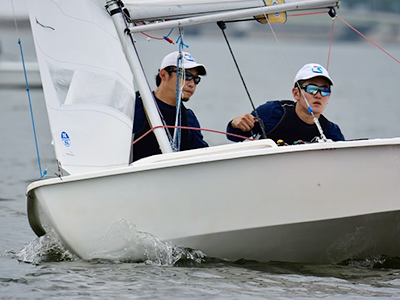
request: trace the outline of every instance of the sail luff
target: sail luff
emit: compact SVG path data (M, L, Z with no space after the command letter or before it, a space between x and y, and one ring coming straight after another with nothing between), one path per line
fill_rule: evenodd
M179 27L192 26L202 24L211 23L219 21L226 21L248 17L263 14L272 14L282 12L313 9L336 7L339 1L333 0L310 0L306 1L300 1L270 6L236 10L227 12L211 13L209 14L191 17L175 20L171 20L159 23L150 24L138 26L130 26L130 31L133 33L146 31L146 32L155 30L175 28Z

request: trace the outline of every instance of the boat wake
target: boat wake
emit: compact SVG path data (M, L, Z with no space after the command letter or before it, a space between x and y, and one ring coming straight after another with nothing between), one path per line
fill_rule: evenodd
M122 220L113 224L99 237L94 240L89 255L91 261L96 262L133 263L143 263L152 265L169 266L173 266L181 262L201 263L206 259L206 255L202 251L186 248L182 248L167 242L162 242L156 237L148 233L137 231L136 226L125 220ZM66 249L54 231L51 231L43 236L37 237L16 254L16 258L22 262L37 264L45 262L72 261L80 259Z
M235 261L228 261L206 256L202 251L188 248L182 248L167 242L163 242L151 234L137 231L136 227L127 221L123 220L112 225L102 236L95 240L93 244L90 262L95 264L110 263L116 264L123 263L143 263L147 265L162 266L193 267L206 267L212 265L227 265L252 269L276 274L281 273L302 273L321 276L321 264L309 263L294 263L273 261L262 263L257 261L242 259ZM75 261L80 259L65 248L55 233L51 230L48 234L34 239L18 252L10 251L9 253L19 261L38 265L47 262ZM342 278L355 277L353 273L345 275L343 270L400 269L400 257L392 257L384 255L377 255L359 259L347 259L337 264L325 265L324 272L328 269L330 275Z
M157 237L145 232L137 231L136 226L125 220L121 220L112 224L104 234L94 241L92 247L92 251L89 255L92 259L101 258L115 261L132 262L143 262L155 265L174 265L181 260L189 260L199 263L207 256L199 250L194 250L185 248L181 248L168 242L162 242Z

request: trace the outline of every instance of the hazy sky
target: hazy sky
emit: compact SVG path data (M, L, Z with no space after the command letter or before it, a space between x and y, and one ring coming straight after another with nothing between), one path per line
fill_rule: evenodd
M12 19L14 15L13 11L13 7L14 5L15 16L20 17L27 17L28 15L28 8L27 1L29 0L0 0L0 8L1 6L0 13L0 18L10 18Z

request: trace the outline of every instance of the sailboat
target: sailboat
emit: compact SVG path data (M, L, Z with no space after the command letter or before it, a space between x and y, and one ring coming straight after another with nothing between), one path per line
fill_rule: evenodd
M68 250L85 260L107 257L106 251L96 251L96 242L115 224L126 221L138 230L180 247L199 249L209 256L229 260L246 259L264 262L271 261L334 263L350 258L360 258L376 255L400 256L400 207L398 181L400 177L400 138L368 139L336 142L324 141L317 143L279 147L270 138L185 151L174 151L154 103L153 97L136 48L134 37L136 33L170 29L258 16L278 17L288 12L315 9L335 9L339 1L328 0L284 1L228 0L131 0L127 1L81 0L30 0L30 18L41 75L54 148L60 171L58 177L38 180L27 187L27 207L30 226L39 237L53 230ZM129 163L136 89L140 92L162 153ZM230 175L238 171L252 175L248 184L259 188L244 189L233 182ZM307 167L311 163L326 170L316 174L316 169ZM290 173L280 167L288 164L292 167ZM167 192L178 184L180 192ZM122 243L111 247L122 249L127 246ZM287 193L288 186L297 193Z

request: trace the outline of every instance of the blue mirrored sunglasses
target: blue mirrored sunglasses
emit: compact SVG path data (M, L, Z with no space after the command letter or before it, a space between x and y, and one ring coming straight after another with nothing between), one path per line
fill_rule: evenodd
M305 90L308 93L315 95L319 92L320 92L322 96L329 96L331 93L331 89L328 87L321 87L314 85L309 85L300 87Z
M193 79L195 84L197 85L201 80L201 77L194 75L189 72L185 72L185 80L189 81ZM173 72L177 73L177 70L169 70L169 72Z

